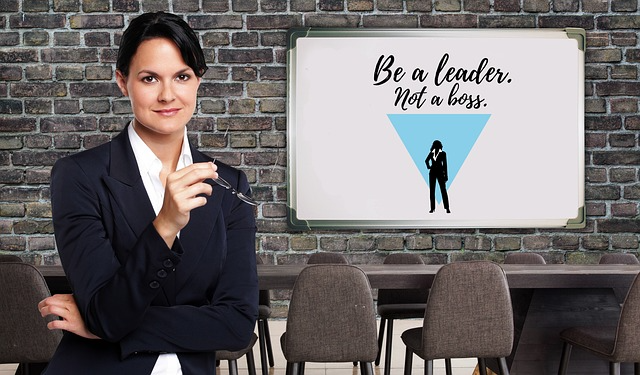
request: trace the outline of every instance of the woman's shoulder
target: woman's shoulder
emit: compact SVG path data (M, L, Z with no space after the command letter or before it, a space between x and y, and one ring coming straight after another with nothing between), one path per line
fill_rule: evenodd
M57 160L54 165L54 168L59 168L63 166L69 167L71 165L76 165L89 168L95 168L101 165L106 165L109 157L109 146L110 142L105 143L90 149L84 150L74 154L69 155Z
M80 177L89 181L100 181L104 176L109 174L111 160L112 144L113 140L91 148L81 151L59 159L54 164L51 173L52 177L59 183L61 179L67 179L76 180ZM116 168L124 167L121 165Z

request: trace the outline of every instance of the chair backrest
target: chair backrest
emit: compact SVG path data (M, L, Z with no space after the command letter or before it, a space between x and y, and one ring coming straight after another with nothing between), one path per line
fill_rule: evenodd
M623 305L617 329L616 340L613 356L617 362L640 362L640 340L637 339L640 337L640 321L638 317L640 317L640 273L635 278L628 292Z
M259 305L270 307L271 303L271 301L270 290L266 290L263 289L259 290ZM260 256L256 254L256 264L264 264L264 262Z
M629 253L607 253L602 255L599 261L599 264L627 264L631 265L635 264L639 264L640 262L637 257L633 254Z
M40 272L32 265L21 262L2 262L0 266L0 315L2 319L0 326L0 363L29 363L48 362L53 354L62 336L60 331L50 331L46 325L48 321L41 317L37 307L38 302L51 295L46 283Z
M507 253L504 260L504 264L546 264L545 260L540 254L534 253L524 253L516 252L514 253Z
M307 261L307 264L349 264L348 260L343 254L330 252L318 252L310 255Z
M7 254L0 254L0 262L22 262L22 259L19 257L15 255Z
M285 337L282 343L284 355L288 362L351 362L356 361L371 362L375 360L378 351L377 344L376 320L372 295L368 279L363 271L356 266L339 264L321 264L306 266L297 278L292 291L287 319Z
M504 272L498 264L488 261L467 261L451 263L443 266L436 275L432 284L425 312L423 334L423 354L425 359L454 358L469 357L492 358L507 357L512 350L514 333L513 315L508 285Z
M428 287L423 289L393 289L395 290L381 289L378 292L378 297L377 301L378 305L399 304L413 304L426 303L429 292ZM392 253L385 257L383 264L424 264L423 259L418 254L412 253Z

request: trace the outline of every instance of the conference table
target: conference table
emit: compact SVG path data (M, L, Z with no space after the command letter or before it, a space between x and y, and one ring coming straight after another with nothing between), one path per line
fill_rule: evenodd
M577 325L608 325L615 326L620 312L620 303L624 297L624 293L640 270L639 265L569 265L565 264L523 265L504 264L503 268L512 292L515 328L514 350L507 361L512 375L534 375L556 374L561 354L562 343L558 334L564 328ZM365 272L373 289L410 289L430 286L441 265L402 265L364 264L356 265ZM306 265L277 265L266 264L257 266L260 289L292 289L298 274ZM606 374L609 367L605 361L574 347L569 367L569 375ZM70 291L61 266L38 266L54 293L61 293ZM632 366L624 364L622 368L622 374L633 374ZM490 309L492 306L478 306L478 309Z

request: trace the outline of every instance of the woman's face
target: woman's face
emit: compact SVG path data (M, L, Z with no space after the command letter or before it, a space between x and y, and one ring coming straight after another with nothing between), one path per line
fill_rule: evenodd
M138 47L130 63L129 72L127 78L120 71L116 71L116 80L123 94L129 97L135 119L136 132L144 139L150 139L171 135L182 139L185 126L192 116L196 105L197 91L201 80L183 60L179 48L170 40L163 38L154 38L142 42Z

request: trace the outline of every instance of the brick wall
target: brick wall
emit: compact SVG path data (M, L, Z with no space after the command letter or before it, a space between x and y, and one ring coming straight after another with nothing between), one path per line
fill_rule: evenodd
M114 80L114 64L119 37L130 19L145 11L166 10L182 15L200 35L210 67L203 82L196 115L189 126L191 139L204 151L247 172L258 201L258 249L267 262L304 262L305 254L319 250L345 252L354 263L380 262L385 253L396 251L419 251L429 263L478 258L501 260L506 251L534 251L543 253L549 262L595 262L603 251L638 251L640 234L639 209L640 117L638 113L640 53L639 37L640 17L637 0L327 0L141 0L0 0L0 167L0 253L15 253L36 264L58 262L53 236L48 185L51 165L60 157L106 142L123 128L131 115L128 100L120 95ZM587 228L580 230L513 229L320 231L292 232L286 226L286 29L298 26L364 28L379 27L422 28L526 28L579 27L587 30L586 72L586 196Z

